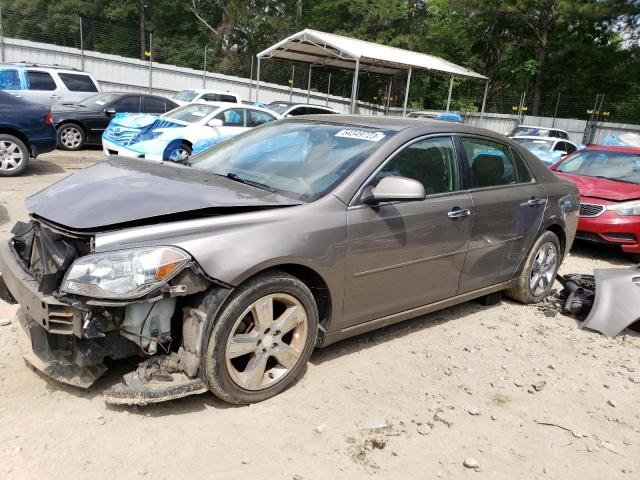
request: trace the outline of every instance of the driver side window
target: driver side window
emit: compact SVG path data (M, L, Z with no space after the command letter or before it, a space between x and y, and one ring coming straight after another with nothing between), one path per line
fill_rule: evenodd
M458 191L458 167L452 139L448 137L442 138L432 138L419 141L410 145L393 157L374 177L374 184L387 176L399 176L413 179L419 181L424 187L427 195Z
M244 123L245 109L228 109L215 116L216 119L222 120L224 126L243 127Z

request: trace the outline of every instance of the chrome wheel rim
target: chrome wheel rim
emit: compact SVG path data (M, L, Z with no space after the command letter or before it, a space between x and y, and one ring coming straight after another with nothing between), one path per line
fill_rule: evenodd
M530 283L530 288L533 295L537 297L546 292L553 282L558 259L557 254L557 250L555 246L552 242L547 242L541 246L535 258L531 272Z
M290 295L282 293L274 293L262 297L250 305L239 317L232 328L225 347L226 365L231 378L235 384L246 390L256 391L266 389L283 380L298 364L303 352L308 334L308 316L300 301Z
M169 158L170 161L182 161L186 160L189 156L189 152L186 150L182 148L177 148L170 153Z
M0 170L7 172L17 170L20 166L23 160L23 154L18 145L10 141L4 140L0 142Z
M75 127L66 127L60 131L60 140L63 145L68 148L77 148L81 145L82 139L82 135L79 129Z

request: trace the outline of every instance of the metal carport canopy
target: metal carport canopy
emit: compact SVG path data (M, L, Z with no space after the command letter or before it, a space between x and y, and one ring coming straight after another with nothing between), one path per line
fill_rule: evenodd
M357 95L357 76L360 71L364 71L389 75L407 72L407 87L405 93L405 108L411 73L414 68L435 71L456 76L463 76L488 81L487 77L443 59L439 57L375 43L309 29L305 29L281 41L257 54L258 64L257 74L259 83L260 60L264 58L275 58L311 64L313 66L322 66L354 70L354 79L352 89L351 108L353 112Z

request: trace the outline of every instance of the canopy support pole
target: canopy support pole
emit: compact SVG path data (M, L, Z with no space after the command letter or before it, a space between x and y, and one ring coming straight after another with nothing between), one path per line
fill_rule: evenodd
M257 104L259 100L260 82L260 70L261 58L257 57L256 78L256 96L255 101Z
M409 93L411 80L412 72L412 67L410 67L408 71L406 86L405 91L405 95L403 107L403 116L405 116L408 102Z
M454 78L454 76L452 75L450 80L448 94L447 102L446 107L446 112L449 112L450 110L450 106L452 94Z
M354 114L355 112L357 97L358 79L360 62L358 57L356 60L356 64L354 72L352 86L351 99L350 114Z
M391 94L392 84L393 77L391 77L389 81L387 92L386 104L385 107L385 113L387 116L389 112L390 98Z
M489 80L487 80L485 86L480 116L480 120L482 120L485 112L486 102L488 94L489 86Z
M332 74L330 73L329 72L328 80L328 84L326 98L326 106L330 105L329 104L329 99L331 84L331 78Z
M311 80L312 70L312 66L310 63L309 68L308 79L307 98L307 104L311 103L310 102L310 94Z

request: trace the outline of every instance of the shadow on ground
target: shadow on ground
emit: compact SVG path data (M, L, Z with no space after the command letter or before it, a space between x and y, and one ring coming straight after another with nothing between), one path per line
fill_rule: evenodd
M570 254L579 258L594 259L612 263L613 264L621 267L630 266L635 263L632 256L623 252L619 247L611 245L601 244L591 242L576 240L572 247ZM588 273L586 272L575 272L578 273Z

